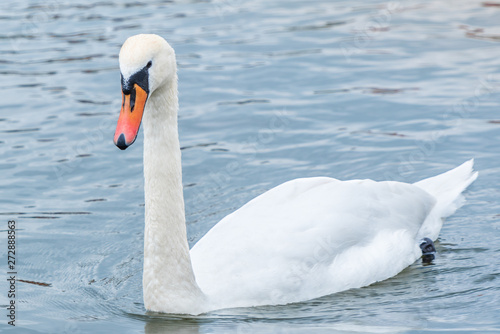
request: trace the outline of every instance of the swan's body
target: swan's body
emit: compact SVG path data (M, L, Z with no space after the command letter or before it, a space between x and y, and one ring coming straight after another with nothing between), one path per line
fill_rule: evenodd
M472 170L472 160L446 173L413 184L364 180L342 181L325 177L296 179L280 185L257 197L218 223L189 252L185 224L180 149L177 130L177 77L174 51L162 38L155 35L138 35L127 39L120 53L120 64L124 102L114 142L123 150L134 142L139 126L133 113L143 112L145 197L146 215L143 288L145 307L150 311L197 314L222 308L283 304L308 300L352 288L361 287L394 276L421 256L419 241L422 237L437 238L444 218L454 212L461 204L461 192L478 177Z

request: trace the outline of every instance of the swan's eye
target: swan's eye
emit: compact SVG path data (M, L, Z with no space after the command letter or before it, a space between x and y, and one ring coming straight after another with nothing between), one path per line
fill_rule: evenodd
M150 68L152 65L152 61L149 61L146 66L148 68Z

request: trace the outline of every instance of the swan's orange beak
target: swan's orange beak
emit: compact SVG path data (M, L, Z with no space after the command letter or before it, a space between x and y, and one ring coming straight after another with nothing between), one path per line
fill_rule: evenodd
M134 142L137 136L141 122L146 102L149 94L142 88L138 84L134 84L129 94L122 93L122 105L114 138L115 145L122 150L124 150Z

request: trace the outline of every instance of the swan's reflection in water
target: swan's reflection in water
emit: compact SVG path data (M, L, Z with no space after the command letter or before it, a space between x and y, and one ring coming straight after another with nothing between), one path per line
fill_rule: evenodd
M131 316L139 318L145 322L144 333L149 334L172 333L190 334L199 333L225 333L252 334L257 332L268 333L283 333L284 328L280 329L280 324L271 318L266 320L258 310L251 316L251 310L255 311L255 309L232 309L231 311L225 310L197 316L181 315L170 315L157 313L147 312L143 315L136 314Z
M146 322L144 328L144 332L147 334L173 333L186 334L196 334L200 333L200 327L199 323L195 320L190 321L182 320L169 320L158 318L153 318Z
M144 333L149 334L171 333L188 334L196 334L200 333L200 328L202 324L207 322L205 319L187 315L171 315L152 312L147 312L141 316L137 314L133 317L138 317L145 322L144 329Z

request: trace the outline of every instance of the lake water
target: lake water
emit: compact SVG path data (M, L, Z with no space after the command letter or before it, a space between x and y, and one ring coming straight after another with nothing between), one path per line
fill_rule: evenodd
M26 333L318 333L455 332L479 333L500 331L500 3L480 1L311 1L279 0L147 1L9 1L0 4L0 91L0 213L1 263L0 305L7 307L7 221L16 220L17 238L16 328L8 325L5 310L1 312L0 331ZM139 33L159 33L176 49L179 71L180 109L179 117L189 244L193 245L220 219L263 191L292 178L324 175L341 179L366 178L412 182L446 171L473 157L481 176L466 192L467 204L445 222L437 245L438 257L430 267L417 262L392 279L369 286L298 304L216 311L195 318L145 313L142 301L142 256L144 219L141 130L136 144L123 153L112 144L121 98L117 54L126 37Z

